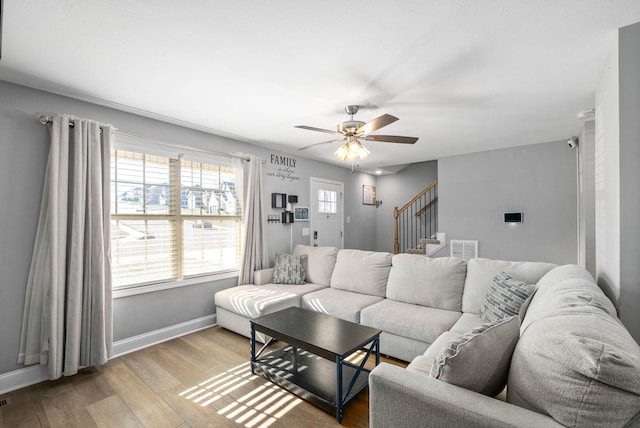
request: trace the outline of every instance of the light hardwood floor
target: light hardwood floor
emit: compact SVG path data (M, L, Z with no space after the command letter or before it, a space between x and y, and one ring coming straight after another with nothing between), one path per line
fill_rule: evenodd
M0 428L19 427L143 427L151 428L172 427L210 427L243 426L250 428L281 427L320 427L339 426L333 416L279 388L260 377L252 376L249 367L249 339L218 327L212 328L188 335L117 358L98 368L85 369L75 376L44 382L0 396L0 400L8 398L11 404L0 409ZM346 405L342 427L368 427L368 389ZM404 362L382 357L383 361L403 366Z

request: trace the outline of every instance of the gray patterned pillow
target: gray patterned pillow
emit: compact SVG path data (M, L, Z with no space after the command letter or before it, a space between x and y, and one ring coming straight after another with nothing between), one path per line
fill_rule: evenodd
M304 284L308 260L308 255L301 255L297 256L290 254L277 253L273 275L271 282L277 284Z
M490 396L495 396L503 390L507 382L510 363L512 354L519 337L520 317L514 316L479 326L461 336L449 342L434 360L431 368L430 377Z
M504 272L500 272L494 278L479 312L479 316L484 320L490 322L519 314L520 307L535 290L535 286L518 280Z

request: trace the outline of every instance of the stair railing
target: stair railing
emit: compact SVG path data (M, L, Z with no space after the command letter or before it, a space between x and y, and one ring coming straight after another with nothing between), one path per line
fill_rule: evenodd
M430 238L436 234L437 230L437 185L438 183L436 179L401 208L395 207L393 212L394 218L394 254L403 253L410 248L417 248L421 238Z

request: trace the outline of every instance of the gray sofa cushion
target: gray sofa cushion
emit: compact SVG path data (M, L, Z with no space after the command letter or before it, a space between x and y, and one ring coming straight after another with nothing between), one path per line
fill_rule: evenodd
M553 269L541 278L537 285L537 290L530 302L521 327L522 332L531 323L561 310L567 312L578 310L584 312L590 308L597 313L602 311L613 317L617 317L617 312L614 305L604 294L594 281L589 272L574 265L564 265Z
M513 316L478 326L467 333L448 342L435 359L430 373L430 377L487 395L494 396L501 392L506 384L511 356L519 336L519 316Z
M415 357L407 367L406 369L426 376L430 376L433 363L445 347L453 340L461 336L459 334L448 331L441 334L429 347L422 355ZM480 323L476 325L482 325L482 321Z
M398 301L454 311L461 311L462 295L466 273L466 263L461 259L453 257L429 258L423 255L403 254L398 254L393 256L391 269L389 274L386 297Z
M540 281L538 289L531 302L521 328L521 337L513 353L507 391L507 400L516 405L549 415L562 424L570 427L625 426L636 417L635 424L640 423L640 348L616 317L611 315L613 308L587 272L576 266L569 265L559 267L550 272Z
M516 262L477 258L467 261L467 273L462 301L462 312L479 313L480 307L493 279L495 275L502 271L507 273L517 279L530 284L536 284L541 277L557 265L549 263L533 262Z
M450 329L460 316L460 312L439 309L399 302L389 299L385 300L363 309L361 313L361 323L390 333L431 344L444 332Z
M384 252L378 252L348 249L343 249L338 252L336 263L331 278L331 287L333 288L381 297L385 297L386 293L386 287L391 266L392 254Z
M308 293L325 288L326 286L319 284L303 284L299 285L277 284L262 285L264 286L248 285L243 285L219 291L215 294L215 305L223 308L229 311L251 319L274 312L278 310L293 306L300 306L302 296Z
M335 265L338 249L334 247L315 247L298 244L294 247L293 254L296 255L308 255L308 261L305 280L307 282L329 286L330 284L331 276Z
M575 314L553 316L535 321L523 333L513 355L507 391L507 402L551 416L560 423L569 427L623 427L635 417L640 417L640 349L622 326L615 320L606 316Z
M449 331L459 334L463 334L469 331L475 327L484 324L485 322L479 315L471 313L463 313L461 316L451 328Z
M359 323L360 319L361 310L382 300L382 297L363 294L330 288L308 294L302 297L302 308L324 313L344 320Z

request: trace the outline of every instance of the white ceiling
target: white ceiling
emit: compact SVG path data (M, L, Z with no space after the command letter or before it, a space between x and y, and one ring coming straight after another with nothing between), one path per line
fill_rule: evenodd
M132 111L324 161L350 166L332 157L338 144L322 145L298 153L300 147L330 139L329 135L294 128L295 124L334 129L338 122L348 119L343 107L349 104L366 105L354 118L366 122L386 112L401 119L376 133L420 137L414 146L367 141L372 155L360 163L363 170L388 167L463 153L558 140L579 133L581 125L574 114L594 105L594 91L615 38L617 28L640 22L640 0L420 0L410 1L358 0L188 1L75 0L4 0L0 79Z

